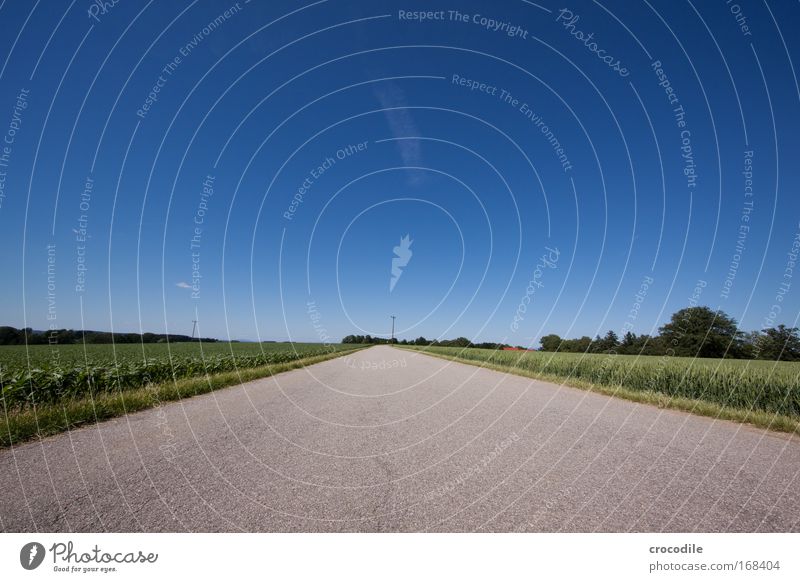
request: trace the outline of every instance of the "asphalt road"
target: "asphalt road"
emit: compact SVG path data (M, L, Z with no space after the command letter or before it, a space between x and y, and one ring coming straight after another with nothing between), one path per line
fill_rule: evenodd
M657 408L382 346L327 362L160 407L0 452L0 531L640 531L800 531L800 439L736 424Z

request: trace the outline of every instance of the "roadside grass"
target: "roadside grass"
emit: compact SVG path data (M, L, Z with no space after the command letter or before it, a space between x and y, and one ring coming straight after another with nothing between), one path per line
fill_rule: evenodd
M725 405L713 401L674 395L653 390L633 389L620 384L606 385L560 374L548 374L504 363L498 363L484 360L477 357L466 358L441 351L432 350L423 346L395 346L442 359L553 383L560 384L605 395L656 406L660 408L678 410L712 418L733 421L775 431L800 435L800 416L794 416L761 410ZM461 348L438 348L436 349L460 352ZM491 350L477 350L469 347L470 352L477 351L493 352Z
M116 393L103 393L93 397L76 398L59 403L21 409L5 408L0 423L0 447L6 447L30 440L60 433L71 429L154 407L162 403L179 400L232 386L347 355L362 350L366 346L317 355L288 362L209 375L181 379L176 381L150 385L140 388L123 390Z

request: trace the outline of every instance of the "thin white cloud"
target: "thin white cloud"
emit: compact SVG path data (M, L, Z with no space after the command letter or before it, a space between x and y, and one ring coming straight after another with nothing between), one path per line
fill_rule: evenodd
M393 137L399 138L420 136L420 132L409 110L404 108L407 104L404 92L396 84L389 82L375 89L375 94L382 107L388 109L383 112L391 130ZM411 166L420 166L422 159L421 148L419 140L411 139L399 139L396 144L404 165Z

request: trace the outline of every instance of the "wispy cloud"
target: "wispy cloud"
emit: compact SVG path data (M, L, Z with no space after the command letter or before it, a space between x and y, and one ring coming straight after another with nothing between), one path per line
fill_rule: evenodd
M388 82L375 89L375 94L381 106L387 110L383 112L394 138L416 137L420 135L420 131L408 109L405 109L407 102L405 95L401 88L394 83ZM420 141L415 139L400 139L395 142L404 165L409 166L421 166L422 157ZM411 172L412 181L417 182L422 178L420 172Z
M191 289L191 285L185 282L180 282L176 283L176 285L177 287L185 289Z

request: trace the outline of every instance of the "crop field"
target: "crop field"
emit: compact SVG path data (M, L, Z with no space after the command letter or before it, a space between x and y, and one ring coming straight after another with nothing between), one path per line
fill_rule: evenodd
M112 393L189 378L288 363L303 359L352 349L359 346L335 344L270 343L184 343L126 344L0 346L0 384L5 409L26 408L33 405L54 404L65 400Z
M673 357L486 350L472 348L414 347L426 353L492 365L537 376L577 381L614 389L622 389L635 393L664 395L668 397L710 402L725 408L781 415L797 419L800 415L800 363L751 360L684 358Z

